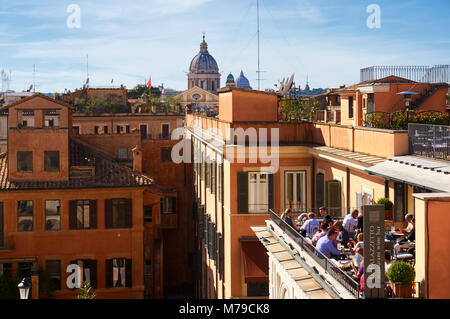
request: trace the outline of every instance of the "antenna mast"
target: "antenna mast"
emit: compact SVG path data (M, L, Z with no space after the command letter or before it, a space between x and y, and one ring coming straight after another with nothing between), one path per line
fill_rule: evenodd
M33 66L33 93L34 93L36 92L35 87L36 89L35 74L35 70L36 72L35 67L35 63Z
M260 25L259 18L260 20L259 13L259 0L257 0L257 33L258 51L258 71L257 69L258 76L257 81L258 79L258 90L260 90L261 79L260 60Z

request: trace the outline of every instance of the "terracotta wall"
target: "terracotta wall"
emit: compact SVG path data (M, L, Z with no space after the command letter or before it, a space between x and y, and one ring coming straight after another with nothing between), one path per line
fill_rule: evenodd
M73 298L77 292L64 287L68 273L64 271L71 260L78 259L97 259L97 278L98 286L95 290L99 298L144 298L144 280L143 267L144 245L143 206L144 200L143 189L100 189L40 191L6 192L0 193L0 201L4 203L5 215L5 224L6 250L0 250L0 259L11 258L36 257L39 265L45 268L45 260L61 260L61 275L62 290L54 292L54 298ZM105 229L104 200L113 198L131 198L133 203L132 228L122 229ZM69 230L69 200L78 200L87 199L97 200L97 229L89 230ZM105 259L116 258L132 258L132 288L105 289ZM34 200L34 212L33 216L34 228L33 232L17 232L17 200ZM61 231L45 231L45 200L61 200ZM159 196L149 193L145 193L145 201L159 202ZM151 253L153 241L149 241L145 244L149 245ZM154 207L154 214L158 214L159 205Z

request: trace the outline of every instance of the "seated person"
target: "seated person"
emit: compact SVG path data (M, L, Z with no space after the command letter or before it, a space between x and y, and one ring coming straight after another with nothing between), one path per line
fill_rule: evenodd
M343 228L347 231L349 236L352 238L354 238L355 234L358 224L357 218L358 216L358 210L355 209L352 213L346 215L343 221L343 225L342 223Z
M352 247L352 243L355 244L356 244L352 238L350 236L348 232L343 226L342 222L340 221L336 221L333 226L338 233L338 237L342 238L340 239L341 243L344 247L348 247L350 248ZM340 237L339 235L340 233Z
M362 247L360 248L364 248L363 233L359 233L357 236L357 242L353 250L354 254L358 253L357 252L357 248Z
M326 223L322 223L320 227L320 230L314 235L312 239L312 243L314 246L316 245L318 240L323 237L327 235L327 233L329 225Z
M294 222L291 209L286 209L282 216L281 217L286 223L296 230L297 230L297 226L294 223Z
M315 219L315 214L312 212L311 211L308 215L308 220L301 226L300 230L305 232L306 237L310 238L311 239L319 229L320 224L318 220Z
M386 276L389 269L392 265L393 264L392 259L391 253L389 251L385 251L385 270Z
M328 258L336 257L340 255L340 254L344 252L345 248L343 246L340 251L336 247L336 240L337 234L333 229L329 229L331 230L328 230L327 235L319 239L317 243L316 248L324 255Z
M351 263L352 268L356 276L357 277L359 278L360 277L359 273L359 269L363 263L364 258L363 255L363 248L361 247L360 246L357 250L356 254L353 257Z
M323 217L323 223L329 223L327 224L331 225L333 221L332 217L328 214L327 209L326 207L320 207L319 210L320 215Z
M307 213L303 213L299 215L297 219L297 224L300 226L302 226L307 219L308 214Z
M397 256L401 249L404 248L408 248L414 246L411 244L415 242L415 218L413 218L412 217L411 222L412 227L409 233L406 237L399 240L397 244L394 245L395 256Z
M413 216L412 214L408 214L405 216L405 220L407 224L407 226L404 230L403 228L403 233L408 234L409 234L414 226L412 223Z

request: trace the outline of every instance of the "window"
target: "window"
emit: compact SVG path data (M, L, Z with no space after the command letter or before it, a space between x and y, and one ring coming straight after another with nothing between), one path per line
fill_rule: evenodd
M94 134L97 135L99 134L99 126L94 126Z
M0 277L4 275L8 275L11 276L12 272L12 264L8 263L0 263Z
M348 114L349 114L348 116L349 118L353 118L354 117L353 112L353 97L349 97L348 102Z
M169 124L162 124L162 135L161 133L163 139L169 138Z
M248 202L248 212L264 212L269 209L268 202L268 173L256 173L250 172L248 182L249 183Z
M294 211L307 211L306 202L306 171L300 171L298 172L285 172L285 207L290 208Z
M18 201L18 232L29 232L33 231L33 201Z
M115 259L106 260L105 264L106 266L106 288L110 288L131 287L132 285L132 263L131 259L119 258L113 258Z
M46 221L45 226L45 230L50 231L56 231L60 230L60 201L58 200L46 200L45 203L45 217Z
M17 153L17 168L18 172L33 172L33 152L29 151L25 151L21 152L22 151L18 152Z
M144 222L152 222L152 206L144 206Z
M97 228L97 202L94 200L76 200L72 201L69 201L69 228L73 230L93 229Z
M103 132L104 134L108 134L108 126L104 126L103 128Z
M165 198L161 198L161 206L160 204L161 209L161 213L166 214L171 214L176 213L176 206L177 198L175 197L163 197Z
M45 151L44 154L44 171L47 172L59 172L60 170L60 156L59 151Z
M71 264L77 264L80 268L82 278L82 282L89 282L92 288L97 288L97 262L98 261L94 260L84 259L86 260L77 260L71 261Z
M57 127L59 126L59 114L58 110L45 110L44 113L44 127L48 128Z
M117 156L118 160L122 160L125 161L129 160L129 149L126 147L118 147L117 150Z
M132 199L112 199L110 200L105 200L105 228L132 228Z
M80 133L80 127L78 126L72 126L72 128L75 133L75 135L79 135Z
M273 198L273 174L258 172L239 172L237 177L238 177L237 189L238 195L237 194L238 202L238 213L266 213L268 209L274 207Z
M46 270L51 279L52 285L55 290L60 290L61 288L61 262L58 260L47 260L46 263Z
M126 133L130 133L130 126L128 125L125 126L126 130Z
M144 275L148 276L152 275L152 261L150 260L145 260L144 269Z
M172 148L161 148L161 162L171 162L171 156Z

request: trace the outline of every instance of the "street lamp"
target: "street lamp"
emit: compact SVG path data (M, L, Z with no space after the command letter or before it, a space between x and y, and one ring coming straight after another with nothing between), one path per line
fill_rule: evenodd
M406 109L410 107L411 100L411 96L413 95L417 95L418 94L417 92L409 91L405 91L397 93L397 95L403 95L405 102Z
M31 284L30 280L27 278L23 278L21 282L18 285L19 290L20 294L20 299L28 299L30 289L32 285Z

